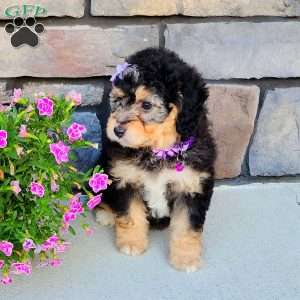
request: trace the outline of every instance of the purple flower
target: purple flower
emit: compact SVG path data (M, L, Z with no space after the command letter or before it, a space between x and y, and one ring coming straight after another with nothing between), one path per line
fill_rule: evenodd
M118 64L116 67L116 72L112 75L110 81L114 83L117 78L122 79L123 79L123 74L125 70L131 66L131 64L129 64L126 62L122 64Z
M8 285L12 283L12 278L8 276L4 276L6 277L3 277L0 281L3 285Z
M13 181L10 183L11 187L11 188L15 195L17 195L22 191L19 184L19 181Z
M93 235L94 231L92 228L88 227L86 227L85 230L86 235L90 237L91 236Z
M31 249L35 249L36 247L35 243L30 239L26 239L23 243L23 248L25 252L29 252Z
M41 246L41 247L43 251L48 251L57 247L59 240L59 239L57 235L53 235L47 239Z
M67 251L68 250L69 250L71 243L67 242L63 242L58 244L57 245L55 248L55 252L58 253L63 253Z
M30 186L30 189L32 194L37 196L37 197L41 198L43 197L45 193L45 189L43 185L39 183L35 182L32 182Z
M11 256L14 245L10 242L6 241L0 241L0 251L4 253L5 256Z
M67 101L71 101L75 106L79 106L80 105L82 101L82 97L81 94L76 92L76 91L73 90L71 91L66 95L66 99Z
M2 269L5 263L4 260L0 260L0 269Z
M97 193L102 190L107 189L108 181L108 177L106 174L100 173L96 173L91 177L89 181L89 185L95 193Z
M56 235L51 235L53 236L49 237L47 241L48 241L54 245L56 245L59 240L59 237L55 234Z
M13 96L12 99L13 103L18 103L18 101L21 97L22 99L22 91L21 89L17 89L15 88L13 92Z
M30 264L24 263L13 263L11 266L13 272L13 273L18 275L20 274L24 274L28 276L29 275L32 273L32 268Z
M51 117L53 114L53 109L54 105L53 101L49 98L41 98L37 100L37 108L39 111L39 115L42 116L46 116Z
M22 124L20 127L19 133L19 137L24 138L25 138L29 135L28 134L27 130L26 125Z
M51 262L49 262L52 267L59 267L62 263L62 259L56 258L53 259L49 261Z
M69 223L72 221L76 220L77 216L77 214L73 212L70 212L68 209L64 215L63 214L63 219L66 226L68 227Z
M66 145L61 141L57 142L59 143L54 143L49 145L50 149L50 151L54 156L57 163L60 164L63 162L67 162L69 161L68 154L70 150L70 147Z
M48 241L45 241L45 242L41 244L41 250L44 251L48 251L54 248L52 244Z
M79 124L75 122L67 129L67 134L70 142L75 142L73 141L81 140L82 138L82 134L86 132L86 127L83 125Z
M8 135L6 130L0 130L0 148L5 148L7 145L7 141Z
M87 206L88 206L90 210L94 209L95 207L101 203L102 199L102 194L98 195L97 195L93 197L87 202Z
M158 158L161 159L165 160L167 157L166 152L163 150L153 150L154 155Z
M76 195L72 198L69 200L69 210L71 213L80 214L84 212L84 208L83 208L82 204L79 199L80 195L81 194L78 194Z
M75 220L76 220L78 214L82 214L84 211L84 209L81 202L80 201L80 193L79 193L69 200L68 206L68 210L64 213L63 218L63 231L65 231L68 229L69 225L69 223Z
M171 158L180 155L178 154L182 154L185 152L190 149L195 141L195 139L193 136L184 141L179 143L172 146L167 149L159 149L153 150L154 155L159 159L165 160L171 157Z

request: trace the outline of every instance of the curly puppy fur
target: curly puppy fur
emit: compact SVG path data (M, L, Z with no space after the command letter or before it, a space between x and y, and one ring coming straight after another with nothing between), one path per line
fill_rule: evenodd
M108 140L105 154L106 170L114 181L104 196L104 202L114 213L116 222L116 244L122 252L131 255L141 254L146 250L148 243L148 229L150 225L160 228L170 225L170 263L179 270L192 271L198 269L201 263L201 235L207 211L209 207L214 185L214 163L216 156L215 145L210 132L205 103L208 96L208 91L199 73L179 58L175 53L165 49L149 48L138 52L126 59L131 66L114 81L110 95L111 110L106 129ZM195 144L184 155L185 169L181 172L176 172L174 168L177 159L159 160L153 154L152 149L165 149L192 136L196 138Z

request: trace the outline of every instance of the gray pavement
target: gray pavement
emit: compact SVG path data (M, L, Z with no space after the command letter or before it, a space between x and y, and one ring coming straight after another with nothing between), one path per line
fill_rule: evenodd
M24 300L39 299L43 300L70 299L74 300L99 299L152 300L156 299L223 300L269 300L273 299L300 300L300 183L254 183L249 185L230 186L222 185L217 187L207 219L204 237L205 250L204 257L205 263L202 269L195 273L182 273L174 270L169 266L167 258L168 232L151 231L151 245L146 254L140 257L128 257L119 253L114 246L112 228L98 227L93 237L89 238L82 234L72 238L72 248L64 259L64 264L56 269L35 269L32 277L16 277L14 285L7 287L0 287L0 300Z

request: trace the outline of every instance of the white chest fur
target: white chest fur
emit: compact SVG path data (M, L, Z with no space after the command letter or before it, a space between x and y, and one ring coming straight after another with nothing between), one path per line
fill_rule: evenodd
M170 213L168 203L166 199L166 192L167 184L169 181L159 175L157 176L153 174L152 176L146 176L143 184L144 186L144 199L147 203L148 206L150 210L150 213L153 217L158 218L169 216Z
M168 204L166 197L167 184L171 183L175 193L202 193L201 181L209 176L207 173L194 170L186 166L182 172L178 172L174 169L165 168L159 171L152 172L146 171L132 164L128 161L116 161L111 171L111 175L119 179L119 187L125 186L128 183L144 188L144 201L146 201L152 216L160 218L165 216L169 216L170 213Z

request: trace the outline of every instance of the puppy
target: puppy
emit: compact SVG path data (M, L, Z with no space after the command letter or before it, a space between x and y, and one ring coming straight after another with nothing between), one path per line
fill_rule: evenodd
M148 248L148 231L150 225L161 228L170 225L170 235L169 254L170 262L177 270L194 271L200 267L202 247L201 239L206 213L209 207L214 185L214 163L216 156L215 145L209 129L205 104L208 94L205 84L197 71L183 61L173 52L164 49L148 48L129 57L123 65L119 65L116 74L112 76L112 89L110 95L111 112L108 120L106 132L109 141L106 146L106 171L112 179L112 184L103 197L104 202L97 212L97 220L104 225L115 224L116 244L120 251L129 255L140 255Z

